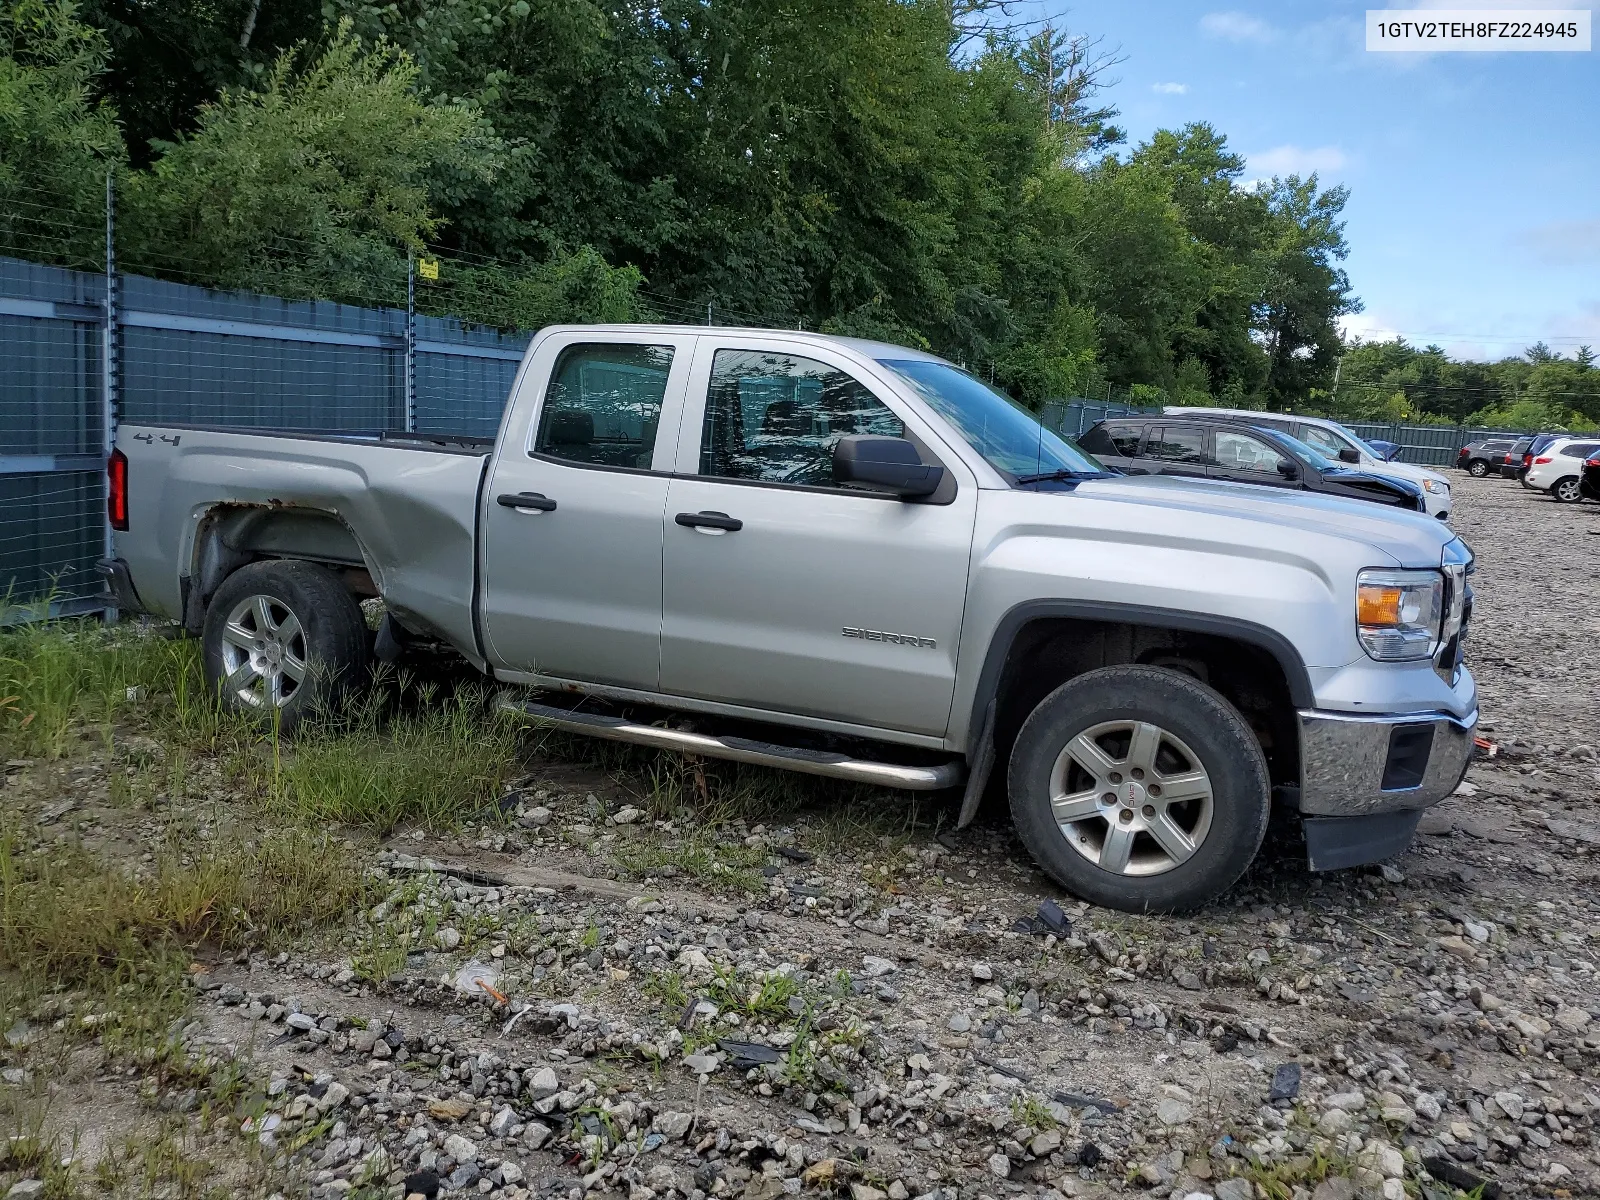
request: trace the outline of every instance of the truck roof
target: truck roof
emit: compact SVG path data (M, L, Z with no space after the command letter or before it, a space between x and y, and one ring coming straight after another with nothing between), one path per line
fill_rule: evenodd
M906 359L939 362L949 361L926 351L886 342L823 333L814 331L778 328L753 328L736 326L639 323L622 324L553 325L541 330L542 334L624 333L643 336L654 334L686 335L712 333L720 336L732 334L831 343L874 359Z

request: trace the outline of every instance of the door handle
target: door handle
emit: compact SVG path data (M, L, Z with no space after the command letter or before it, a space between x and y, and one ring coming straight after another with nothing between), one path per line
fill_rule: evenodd
M521 511L554 511L557 507L556 501L536 492L525 492L514 494L502 494L497 497L497 503L501 506Z
M733 532L742 529L742 520L731 517L724 513L715 511L704 511L697 513L678 513L675 517L675 523L681 526L704 531Z

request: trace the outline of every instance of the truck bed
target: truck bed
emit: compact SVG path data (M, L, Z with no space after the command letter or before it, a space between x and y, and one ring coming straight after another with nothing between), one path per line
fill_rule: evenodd
M116 446L128 457L128 529L117 540L142 605L154 613L182 619L189 578L204 574L203 555L247 546L257 554L309 555L334 567L365 568L391 611L410 627L442 637L477 660L473 618L476 518L481 480L494 440L409 434L317 433L281 430L130 424L119 428Z

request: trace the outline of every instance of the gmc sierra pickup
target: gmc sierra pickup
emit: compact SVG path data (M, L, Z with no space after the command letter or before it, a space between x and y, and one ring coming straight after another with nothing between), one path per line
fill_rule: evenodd
M502 704L524 719L586 734L905 789L963 788L960 823L970 821L989 782L1004 786L1021 839L1048 875L1087 900L1132 911L1190 908L1227 890L1257 854L1273 802L1299 811L1314 870L1371 863L1405 848L1424 809L1454 791L1470 755L1478 702L1462 653L1470 611L1470 551L1442 522L1357 501L1215 481L1115 475L990 387L946 361L904 347L801 333L689 327L547 328L528 347L495 440L124 425L110 464L115 553L103 566L121 607L174 618L203 639L205 668L226 703L287 723L417 639L447 644L510 690ZM357 601L376 595L385 605L384 627L370 637Z

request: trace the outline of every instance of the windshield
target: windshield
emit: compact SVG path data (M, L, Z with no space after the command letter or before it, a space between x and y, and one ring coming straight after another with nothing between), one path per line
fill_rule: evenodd
M883 359L880 363L900 376L985 459L1014 482L1033 480L1058 474L1065 476L1110 474L1072 440L1043 426L1034 415L971 375L945 362Z

